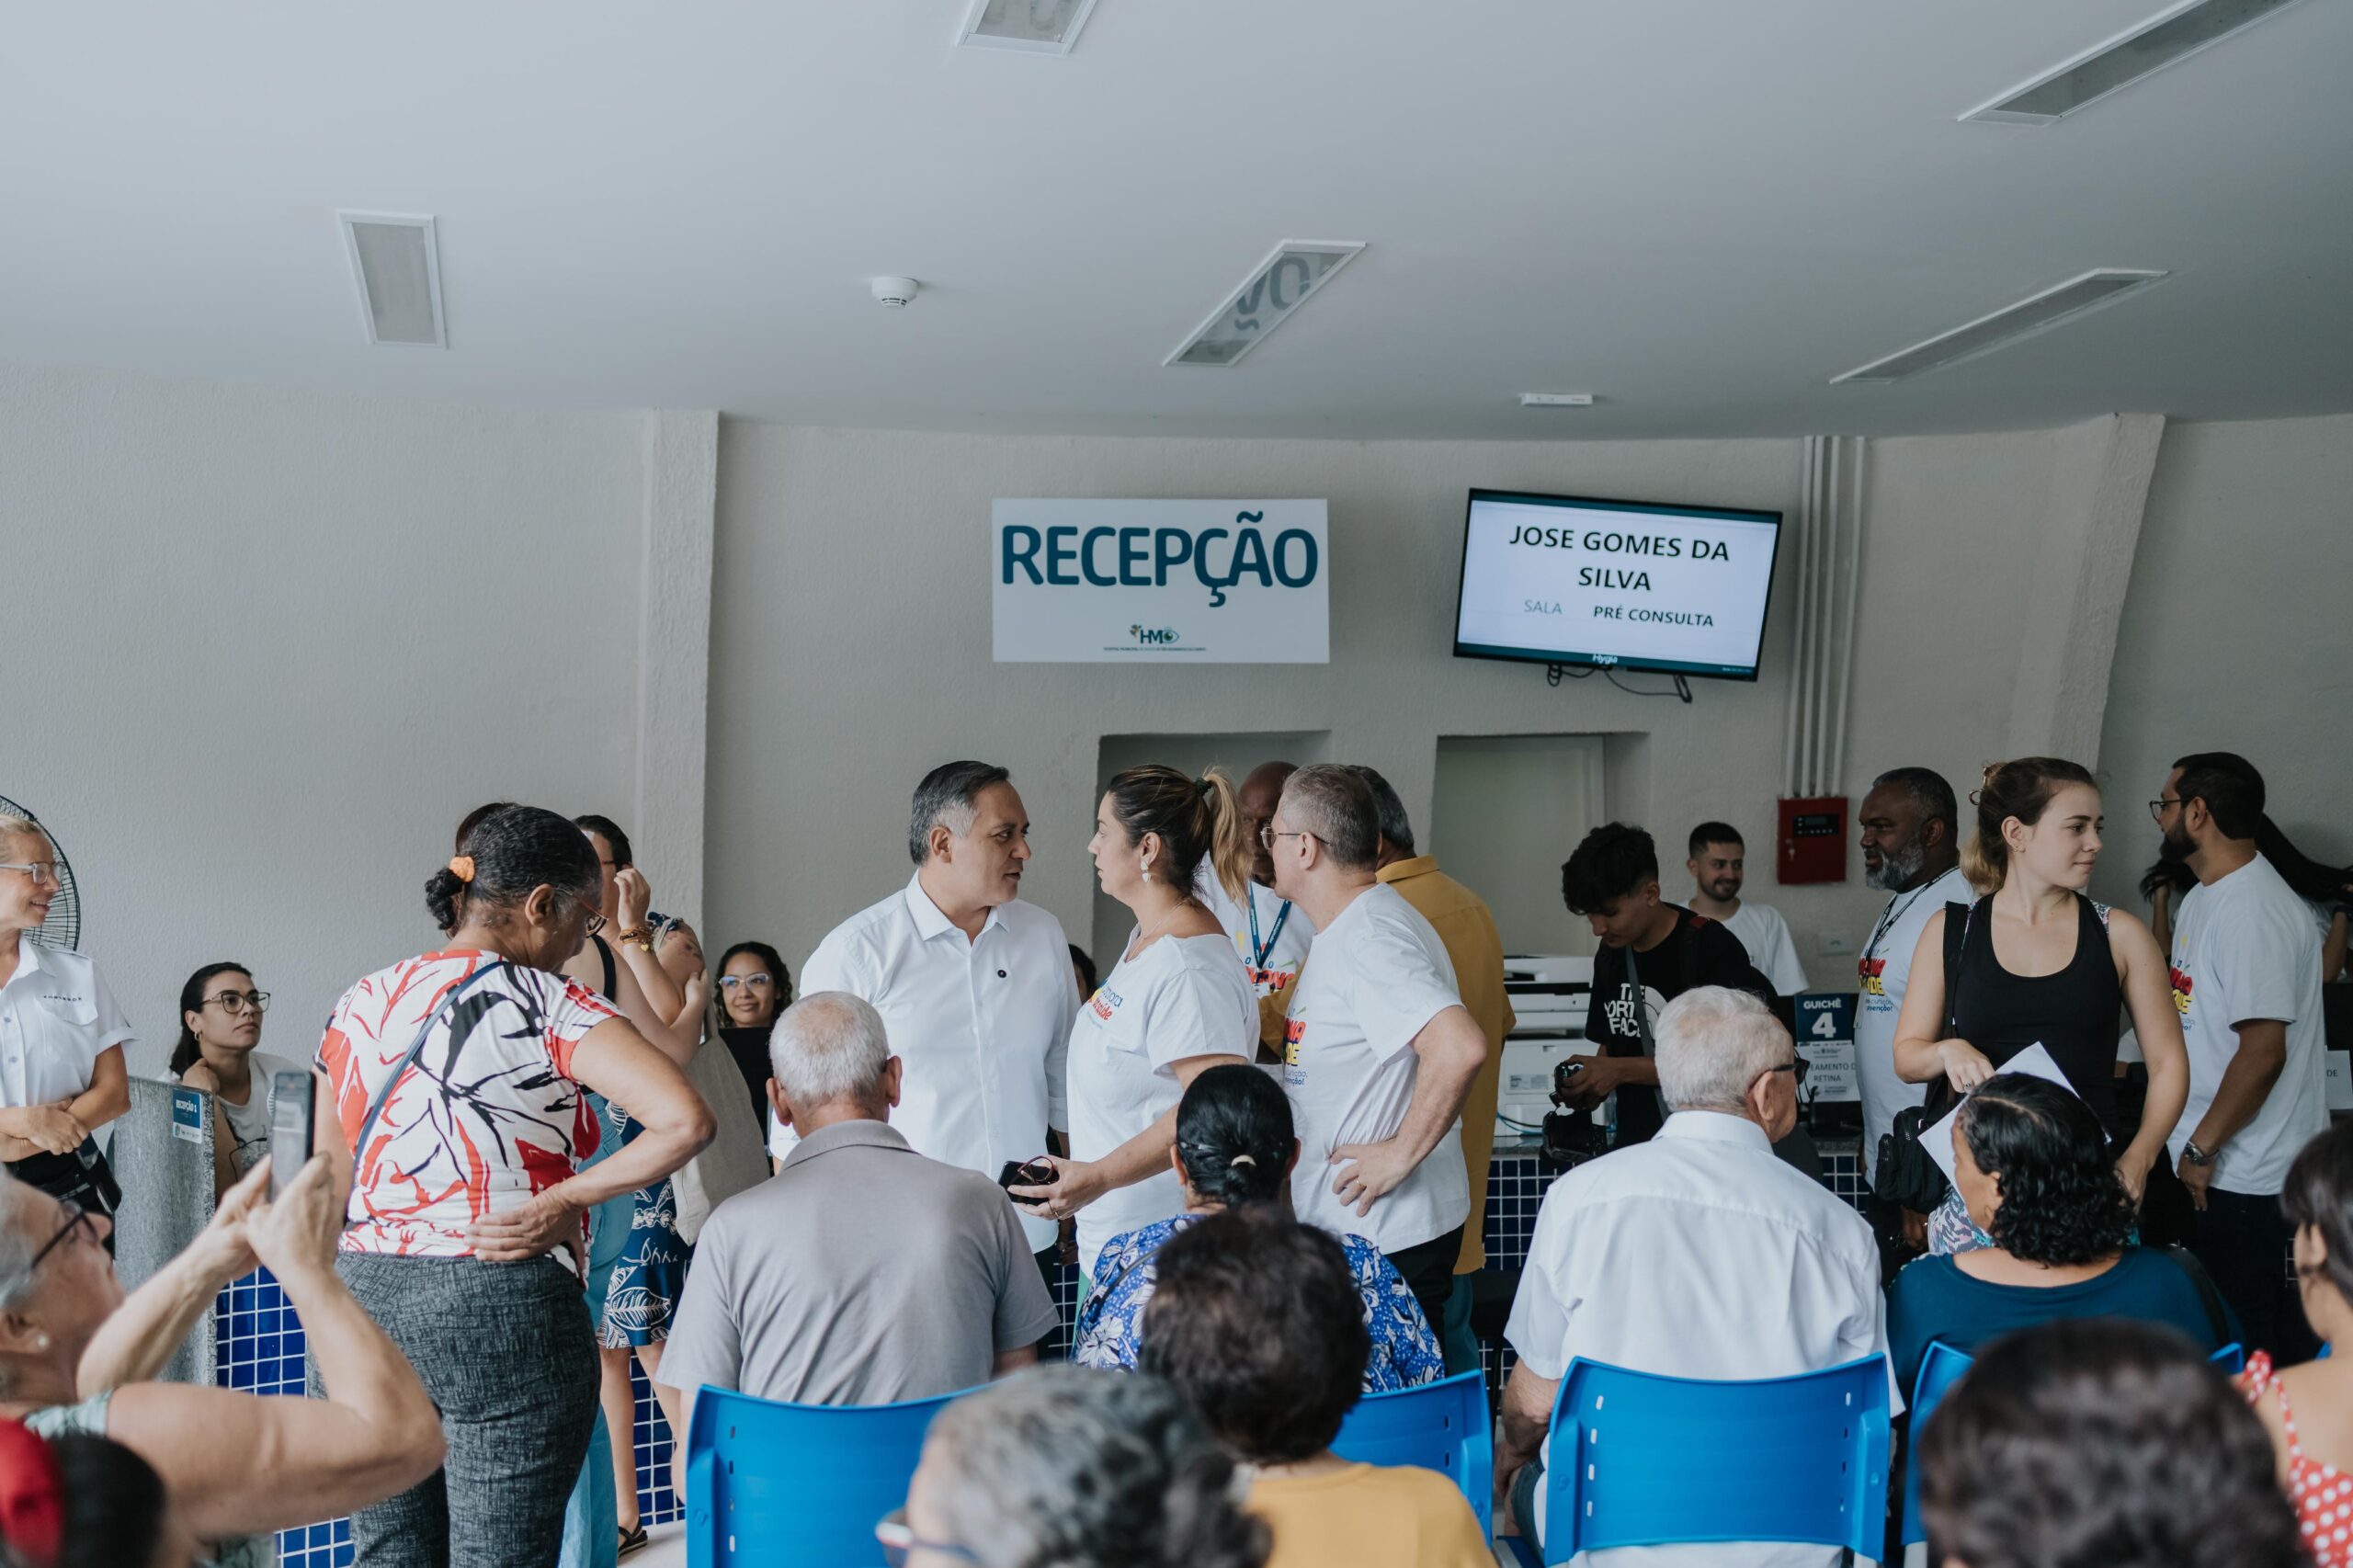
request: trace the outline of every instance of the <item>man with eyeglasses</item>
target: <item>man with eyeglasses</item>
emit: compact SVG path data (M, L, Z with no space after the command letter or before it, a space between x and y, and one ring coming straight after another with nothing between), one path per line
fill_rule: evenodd
M2240 1318L2248 1349L2267 1349L2283 1362L2306 1358L2317 1349L2283 1261L2293 1233L2279 1206L2289 1166L2308 1140L2327 1128L2320 936L2306 904L2256 846L2267 801L2262 776L2244 757L2219 752L2186 756L2176 764L2150 808L2163 833L2162 855L2188 867L2198 881L2183 897L2173 929L2168 969L2191 1067L2188 1096L2168 1146L2195 1210L2192 1247Z
M1471 1204L1459 1115L1487 1054L1486 1040L1462 1002L1448 950L1431 924L1379 876L1379 808L1366 782L1348 767L1324 764L1293 773L1261 838L1270 851L1276 891L1314 918L1317 942L1288 1005L1280 1072L1291 1103L1301 1152L1290 1182L1300 1219L1373 1241L1410 1287L1432 1327L1441 1324Z
M91 1134L129 1109L128 1074L123 1047L136 1038L89 959L78 953L47 946L28 934L40 932L62 886L54 846L39 824L0 816L0 1158L18 1178L94 1212L111 1213L119 1193Z

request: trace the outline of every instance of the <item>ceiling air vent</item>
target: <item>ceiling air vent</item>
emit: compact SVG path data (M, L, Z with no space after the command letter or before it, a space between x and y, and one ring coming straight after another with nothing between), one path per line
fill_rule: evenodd
M359 294L364 325L370 344L447 347L434 219L428 216L349 212L338 212Z
M1310 242L1284 241L1248 275L1237 290L1163 362L1166 365L1232 366L1268 335L1363 247L1362 242Z
M2053 122L2295 4L2297 0L2189 0L2065 62L2026 84L1961 115L1961 120L2037 125Z
M960 44L1059 55L1070 53L1096 0L973 0L959 39Z
M1993 352L2150 287L2169 275L2165 271L2095 269L1903 350L1832 378L1833 383L1895 381Z

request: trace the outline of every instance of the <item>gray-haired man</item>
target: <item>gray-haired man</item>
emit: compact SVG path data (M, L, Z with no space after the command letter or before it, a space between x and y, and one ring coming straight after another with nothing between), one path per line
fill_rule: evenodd
M1017 898L1029 853L1028 815L1005 767L961 760L935 768L917 787L911 810L909 849L916 869L907 886L841 924L822 941L803 967L804 991L844 991L873 1005L906 1063L904 1100L894 1121L909 1144L923 1155L995 1177L1006 1165L1057 1151L1066 1121L1064 1064L1070 1027L1080 1003L1064 931L1053 915ZM1052 1221L1022 1217L1032 1253L1050 1253L1057 1237ZM789 1135L770 1142L779 1158L790 1153Z
M806 995L780 1016L771 1037L771 1106L800 1135L776 1176L719 1206L708 1220L662 1364L663 1381L688 1393L706 1385L787 1402L845 1404L880 1403L955 1392L1029 1363L1058 1318L1010 1204L993 1180L919 1155L888 1122L902 1092L903 1072L877 1009L852 994L824 991Z

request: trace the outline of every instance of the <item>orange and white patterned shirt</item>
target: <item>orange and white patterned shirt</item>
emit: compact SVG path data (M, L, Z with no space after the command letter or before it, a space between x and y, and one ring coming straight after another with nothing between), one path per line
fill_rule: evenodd
M347 1252L436 1257L472 1256L466 1231L475 1220L511 1210L568 1177L598 1146L597 1120L572 1071L572 1053L582 1038L618 1012L591 991L557 974L510 963L471 987L438 1022L359 1149L341 1248ZM450 989L499 960L489 951L456 950L424 954L365 977L346 992L334 1009L314 1062L335 1088L335 1110L347 1146L358 1137L370 1102Z

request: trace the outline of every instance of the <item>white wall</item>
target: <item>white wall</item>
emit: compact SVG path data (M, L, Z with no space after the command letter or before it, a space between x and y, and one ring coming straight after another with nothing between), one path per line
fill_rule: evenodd
M1660 836L1671 896L1683 894L1681 836L1699 819L1723 817L1750 836L1758 895L1786 910L1818 980L1843 978L1853 960L1821 956L1818 934L1859 935L1878 900L1860 886L1779 890L1770 883L1770 836L1780 780L1792 618L1782 574L1758 684L1698 681L1695 706L1631 696L1597 678L1548 689L1540 668L1452 659L1449 648L1464 492L1472 485L1794 510L1802 454L1796 441L1547 444L998 437L788 427L723 421L714 581L709 938L774 940L796 968L826 928L904 881L904 819L912 785L933 764L970 755L1010 765L1036 826L1029 893L1078 935L1090 926L1088 835L1100 734L1328 731L1329 755L1379 766L1426 825L1440 734L1586 733L1648 738L1612 746L1608 810ZM986 531L992 497L1051 496L1327 496L1332 504L1332 663L1318 667L993 665ZM1848 790L1897 763L1937 766L1962 785L2002 746L2020 675L2016 632L1975 583L2051 528L2068 455L2099 433L2065 431L1873 442ZM1529 875L1552 880L1569 844L1528 846Z
M642 443L639 415L541 415L0 367L0 579L6 596L0 789L52 824L82 882L89 951L143 1037L133 1068L158 1068L176 1029L179 983L199 963L245 961L276 998L263 1044L289 1057L307 1054L334 996L358 975L435 941L420 892L463 812L491 797L626 814L634 797Z
M2110 837L2100 881L2109 896L2127 903L2159 839L2140 802L2155 798L2174 758L2194 750L2224 749L2244 754L2265 773L2271 813L2302 849L2330 863L2352 863L2353 694L2353 415L2336 418L2170 426L2158 456L2120 637L2099 763L2110 788Z

